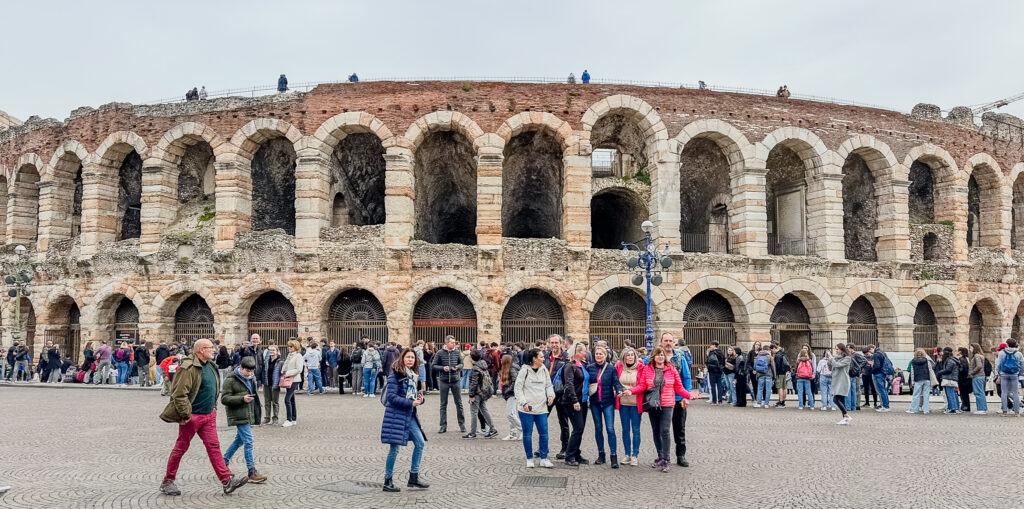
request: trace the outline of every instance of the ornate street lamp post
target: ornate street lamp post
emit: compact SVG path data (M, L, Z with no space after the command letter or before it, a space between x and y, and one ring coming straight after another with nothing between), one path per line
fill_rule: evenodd
M644 239L636 243L630 243L622 242L622 250L627 266L633 273L631 283L638 286L646 282L646 321L645 340L646 348L650 351L653 347L654 338L652 313L651 286L658 286L663 282L662 269L669 269L673 260L669 257L668 242L659 245L652 239L653 223L649 221L644 221L641 226L644 233Z
M5 276L4 280L8 287L8 296L14 299L15 322L11 332L12 338L16 342L23 338L22 336L25 330L20 313L20 300L22 296L27 297L31 295L30 284L33 278L33 271L31 266L26 260L26 248L22 245L15 246L15 252L17 259L12 268L12 273Z

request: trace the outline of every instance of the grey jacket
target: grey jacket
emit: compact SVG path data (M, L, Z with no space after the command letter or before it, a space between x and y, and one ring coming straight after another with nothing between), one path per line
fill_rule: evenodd
M849 369L852 361L851 357L843 355L837 355L830 360L829 364L831 371L832 380L831 393L834 395L845 395L849 393L851 381L849 373Z

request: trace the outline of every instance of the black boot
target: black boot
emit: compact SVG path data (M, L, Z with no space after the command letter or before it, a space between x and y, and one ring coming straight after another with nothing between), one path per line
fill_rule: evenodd
M679 455L681 456L677 456L677 465L681 467L688 467L689 465L688 461L685 459L685 455Z
M617 455L613 454L610 456L611 464L611 469L615 469L619 468L619 464L617 459Z
M564 449L563 449L556 454L556 459L561 460L566 459L566 454ZM539 455L539 451L538 454L536 455Z
M393 483L391 476L385 479L382 492L400 492L400 488L396 487Z
M605 453L603 452L599 452L597 459L594 461L594 465L600 465L605 464L606 460Z
M407 486L411 488L413 487L418 488L425 489L429 488L429 485L425 483L419 481L418 477L418 473L410 473L408 482Z

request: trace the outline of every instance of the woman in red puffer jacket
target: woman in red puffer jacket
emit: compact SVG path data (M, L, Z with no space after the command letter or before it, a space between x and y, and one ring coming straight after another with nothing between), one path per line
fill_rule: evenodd
M670 436L673 410L676 394L688 399L693 399L697 394L692 395L683 386L680 375L667 360L666 353L659 347L655 347L650 356L651 362L645 366L637 381L637 385L628 390L633 394L643 394L650 389L654 389L652 394L644 394L642 408L647 411L650 418L658 459L652 464L653 468L661 468L663 472L669 472L669 450L672 444Z

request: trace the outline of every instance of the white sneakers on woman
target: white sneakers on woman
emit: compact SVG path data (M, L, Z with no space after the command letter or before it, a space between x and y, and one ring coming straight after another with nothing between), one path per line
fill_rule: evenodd
M282 425L282 427L288 427L293 426L296 424L295 421L288 421L286 420Z
M553 463L549 460L545 458L540 458L540 466L543 468L554 468ZM526 468L535 468L535 460L532 458L526 460Z
M846 417L835 423L838 425L847 425L852 421L852 417Z
M529 468L534 468L535 466L535 464L534 459L530 458L529 457L526 461L526 467Z

